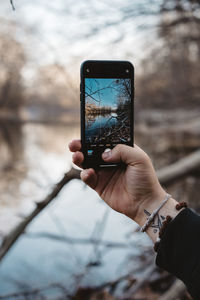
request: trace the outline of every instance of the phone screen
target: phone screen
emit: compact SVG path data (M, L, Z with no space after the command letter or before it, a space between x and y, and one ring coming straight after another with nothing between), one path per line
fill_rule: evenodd
M131 122L131 79L109 78L85 78L85 136L88 156L94 156L97 148L111 148L120 143L130 144L131 138L130 130Z
M83 69L82 85L83 85L82 94L83 101L82 120L82 125L83 129L82 134L82 142L84 146L84 154L88 163L92 165L107 165L101 160L101 156L105 149L109 148L111 149L119 144L133 145L133 71L129 65L129 70L125 64L122 69L120 64L110 63L109 68L101 67L101 63L88 63L89 67ZM114 70L117 64L118 69ZM105 72L107 76L103 76Z

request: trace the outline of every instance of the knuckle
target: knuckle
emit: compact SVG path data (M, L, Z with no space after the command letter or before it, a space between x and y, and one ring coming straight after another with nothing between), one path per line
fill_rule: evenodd
M118 152L121 152L123 149L124 145L120 144L117 144L114 149Z
M145 151L144 153L143 151L143 161L148 164L151 163L151 159L150 158Z

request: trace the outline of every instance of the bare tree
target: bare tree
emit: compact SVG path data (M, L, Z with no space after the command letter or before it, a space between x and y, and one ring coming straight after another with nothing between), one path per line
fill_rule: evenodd
M24 88L22 82L22 69L24 66L26 59L25 52L21 43L15 39L15 31L12 23L6 25L9 31L10 32L0 31L0 91L0 103L1 113L5 112L9 110L14 110L15 115L24 102L25 98L24 93ZM0 20L3 26L6 21Z

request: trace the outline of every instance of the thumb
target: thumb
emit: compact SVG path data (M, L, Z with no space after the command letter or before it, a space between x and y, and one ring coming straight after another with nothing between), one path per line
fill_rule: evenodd
M132 147L125 145L119 144L111 150L108 151L107 149L103 152L102 156L103 160L107 162L118 163L124 163L128 165L134 165L138 163L145 163L149 158L147 154L140 148L135 144L134 147Z

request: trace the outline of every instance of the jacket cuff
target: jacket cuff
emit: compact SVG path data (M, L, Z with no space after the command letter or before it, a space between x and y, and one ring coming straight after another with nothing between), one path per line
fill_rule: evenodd
M200 270L200 216L193 211L189 208L186 208L180 212L168 225L162 236L161 241L158 247L158 252L156 258L156 265L166 270L171 273L184 282L187 287L189 292L194 298L200 295L200 286L199 282Z

